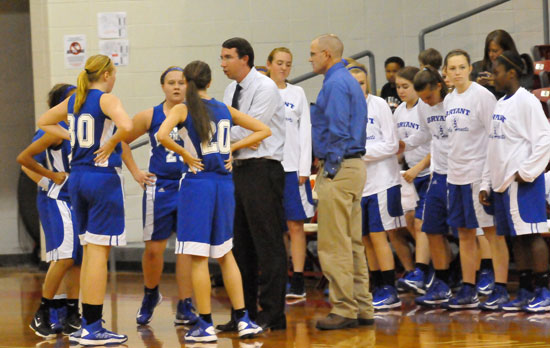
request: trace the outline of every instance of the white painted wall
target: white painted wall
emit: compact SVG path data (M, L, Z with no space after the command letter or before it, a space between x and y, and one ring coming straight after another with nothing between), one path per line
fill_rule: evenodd
M221 99L225 87L229 82L220 69L218 59L221 44L225 39L235 36L245 37L252 43L256 53L256 65L263 65L270 50L278 46L288 46L294 53L293 77L311 70L307 61L311 39L320 34L332 32L340 36L345 46L345 56L367 49L376 55L378 89L386 82L382 62L390 55L401 55L409 65L417 65L418 33L422 28L488 2L479 0L281 0L277 1L253 0L31 0L35 114L40 115L46 108L44 97L52 84L59 82L75 82L78 71L65 69L63 59L63 34L86 34L89 56L98 53L97 12L127 11L128 35L130 42L130 66L119 68L114 93L121 98L128 112L132 114L157 104L162 100L162 93L158 83L160 73L169 65L184 65L192 60L201 59L210 64L213 70L213 83L210 92L215 98ZM543 42L541 0L514 0L490 11L426 36L426 47L435 47L444 55L449 49L462 48L470 52L474 60L482 58L484 39L489 31L500 28L510 31L520 51L527 52L530 47ZM141 240L141 192L130 176L126 175L128 240ZM319 76L302 84L310 100L314 100L322 82ZM143 148L135 152L138 163L145 168L149 149Z

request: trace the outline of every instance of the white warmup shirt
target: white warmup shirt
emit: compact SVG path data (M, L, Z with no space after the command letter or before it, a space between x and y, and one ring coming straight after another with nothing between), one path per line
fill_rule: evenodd
M550 159L550 125L546 117L539 100L521 86L511 97L503 97L496 104L492 118L488 144L487 162L489 166L490 178L490 183L484 180L481 188L488 191L491 186L495 192L504 192L515 179L515 173L518 172L522 179L528 182L532 182L543 173Z
M403 141L415 134L420 132L420 127L418 111L418 106L422 101L419 99L417 103L414 107L407 109L406 102L401 103L394 112L394 119L397 125L398 136ZM411 168L417 164L427 156L430 152L431 141L428 141L412 150L406 151L404 153L405 160L410 168ZM420 172L417 177L421 177L429 174L429 167Z
M473 81L468 89L462 93L458 93L456 89L444 99L446 114L446 123L449 134L448 171L447 181L451 184L458 185L464 185L479 181L484 177L488 177L488 168L486 164L487 147L492 115L496 101L494 95L484 87Z
M284 146L284 152L282 164L284 168L285 172L293 172L297 171L299 176L308 176L311 174L312 150L310 111L308 102L304 91L301 87L288 84L285 89L278 89L285 105L285 124L286 134Z
M366 153L363 157L366 164L367 178L363 193L364 197L385 191L389 188L400 184L400 169L396 155L399 145L399 140L395 123L390 108L384 99L368 94L367 99L368 114L367 123Z
M447 159L449 147L448 138L448 132L446 124L445 108L443 102L433 106L428 105L420 100L418 104L418 109L420 128L418 132L403 140L406 145L406 150L412 150L422 145L431 140L431 170L439 174L447 175Z

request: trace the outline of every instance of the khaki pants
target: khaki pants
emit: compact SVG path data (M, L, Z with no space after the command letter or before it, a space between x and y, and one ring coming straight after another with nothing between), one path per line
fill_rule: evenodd
M372 295L369 291L369 283L368 272L362 239L362 228L361 199L366 177L365 165L362 159L344 159L336 176L333 180L319 176L316 185L316 190L319 198L318 209L318 252L324 276L329 280L329 300L333 306L332 313L348 318L373 319ZM322 167L320 173L324 172Z

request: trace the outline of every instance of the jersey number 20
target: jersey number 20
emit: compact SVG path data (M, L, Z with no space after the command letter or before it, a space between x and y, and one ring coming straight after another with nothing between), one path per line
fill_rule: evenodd
M211 127L212 131L212 137L207 144L201 143L201 147L202 155L213 153L228 154L230 151L230 121L226 119L223 119L218 122L217 128L215 122L210 122ZM214 140L214 134L216 134L217 129L217 141Z

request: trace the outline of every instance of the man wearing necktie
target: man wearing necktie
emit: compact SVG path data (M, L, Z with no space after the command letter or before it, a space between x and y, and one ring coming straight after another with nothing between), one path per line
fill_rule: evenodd
M242 276L246 307L252 319L265 329L286 329L286 318L284 313L286 285L286 253L283 240L283 225L285 221L283 207L284 171L281 165L285 135L284 104L276 85L271 79L256 71L254 67L254 52L249 42L242 38L232 38L223 43L220 57L223 70L229 79L235 80L225 89L224 99L225 103L261 121L270 127L272 135L261 142L257 147L241 149L233 154L233 174L236 204L234 224L234 254ZM231 141L235 142L247 136L251 132L235 125L231 130ZM234 331L236 327L233 319L227 324L217 326L223 331ZM260 270L262 279L260 293L258 299L258 278ZM263 311L258 313L258 301Z
M362 241L361 199L366 177L366 167L361 157L365 154L367 110L364 95L359 84L342 63L343 44L337 36L328 33L313 40L310 47L310 60L314 73L325 75L323 85L316 102L311 109L312 137L314 154L321 160L321 166L316 184L316 190L319 198L318 209L318 251L323 273L329 281L329 299L333 307L330 314L325 318L317 321L316 327L323 330L340 329L373 324L372 296L369 291L368 274Z

